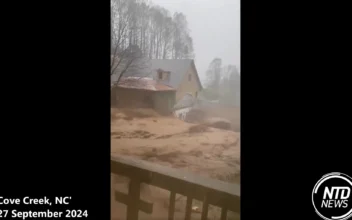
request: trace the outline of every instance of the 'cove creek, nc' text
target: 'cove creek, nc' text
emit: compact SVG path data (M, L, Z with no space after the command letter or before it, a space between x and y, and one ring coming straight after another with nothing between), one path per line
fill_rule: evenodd
M24 197L23 199L15 198L5 198L0 196L0 205L18 205L22 204L29 205L52 205L51 201L50 199L46 197L38 198ZM71 199L71 197L55 197L55 204L65 204L67 205Z

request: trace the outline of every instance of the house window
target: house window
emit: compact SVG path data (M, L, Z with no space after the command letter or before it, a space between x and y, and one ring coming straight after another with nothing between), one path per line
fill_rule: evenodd
M188 76L188 80L191 81L192 75L190 73Z
M158 79L161 80L162 78L162 71L159 71L158 74Z

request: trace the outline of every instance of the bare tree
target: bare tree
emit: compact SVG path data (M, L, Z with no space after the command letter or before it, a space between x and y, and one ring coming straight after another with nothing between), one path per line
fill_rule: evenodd
M239 72L236 66L232 65L229 65L222 68L223 70L223 76L220 83L220 102L232 105L238 106L240 103L240 77Z
M192 39L189 34L189 32L187 20L184 14L176 12L173 17L174 28L173 37L173 50L172 48L173 53L172 58L175 59L180 59L192 57L193 59L193 43Z
M167 58L170 52L172 41L172 36L174 31L172 22L172 18L170 17L165 17L165 28L164 28L162 33L163 49L162 58L165 59Z
M137 22L136 17L137 9L137 5L134 1L130 0L112 0L111 8L112 22L111 61L111 65L110 74L118 78L113 83L118 83L123 75L128 71L138 75L139 70L146 68L147 62L144 58L143 53L137 44Z
M171 58L175 59L190 58L194 58L193 49L193 42L188 30L186 17L181 13L175 13L173 17L170 15L169 11L164 8L154 5L149 4L144 0L111 0L111 67L110 71L112 76L118 79L113 81L119 81L124 74L130 74L137 70L141 70L149 67L150 63L146 62L146 58L153 59L166 59Z
M222 64L222 60L219 58L215 58L210 64L208 69L206 73L208 80L208 87L210 87L215 90L218 91L220 84L222 68L221 66Z
M111 3L111 41L111 75L115 74L117 69L124 59L123 55L125 54L124 49L126 44L128 33L128 26L131 19L131 16L128 10L128 2L125 0L112 0Z

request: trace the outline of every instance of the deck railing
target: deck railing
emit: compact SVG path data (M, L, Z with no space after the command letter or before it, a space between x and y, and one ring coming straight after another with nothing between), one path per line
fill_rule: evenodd
M207 219L209 205L213 205L221 208L221 220L227 219L227 212L230 211L240 214L240 187L236 184L232 184L208 178L162 166L145 161L138 160L127 157L113 156L111 159L111 173L127 177L130 179L127 195L115 190L115 200L127 205L127 220L138 220L138 212L142 211L149 214L153 213L153 204L140 200L140 184L144 183L170 191L168 218L170 220L174 220L175 204L175 197L177 193L187 197L185 216L185 220L191 220L192 204L193 198L203 202L201 216L201 220Z

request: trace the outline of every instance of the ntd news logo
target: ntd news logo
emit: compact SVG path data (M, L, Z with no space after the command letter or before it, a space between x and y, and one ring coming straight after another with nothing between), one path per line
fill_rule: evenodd
M329 191L329 187L326 186L324 192L324 194L321 206L327 208L341 208L339 207L347 208L348 206L348 199L350 196L350 191L351 191L349 187L331 187ZM335 194L335 198L334 196Z
M346 220L352 216L352 200L351 196L352 182L352 178L342 173L330 173L323 176L316 184L313 189L312 195L312 199L313 205L317 214L322 218L326 220Z

